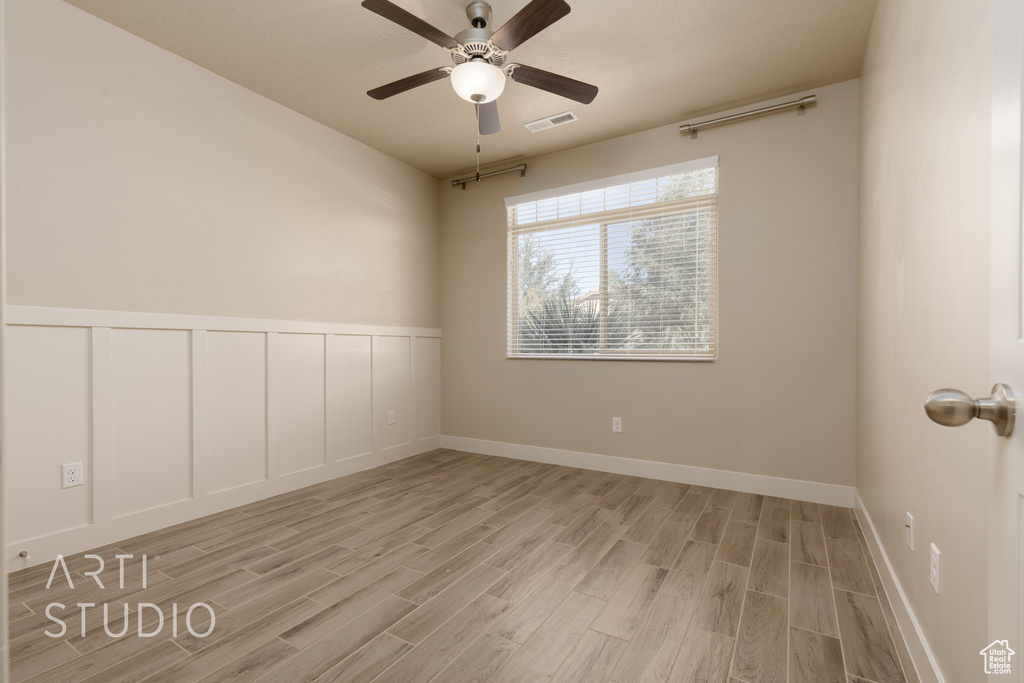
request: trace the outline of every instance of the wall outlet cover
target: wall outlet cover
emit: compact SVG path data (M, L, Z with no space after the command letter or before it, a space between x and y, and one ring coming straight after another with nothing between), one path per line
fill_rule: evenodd
M62 488L68 488L82 485L83 481L83 466L81 462L64 464L61 466L62 484Z
M618 417L612 417L612 431L618 433L622 432L622 418Z

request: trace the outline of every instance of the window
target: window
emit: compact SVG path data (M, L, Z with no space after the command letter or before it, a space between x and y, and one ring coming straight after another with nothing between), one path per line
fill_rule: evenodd
M506 199L508 211L508 358L544 358L713 360L716 356L717 286L717 156L668 167Z

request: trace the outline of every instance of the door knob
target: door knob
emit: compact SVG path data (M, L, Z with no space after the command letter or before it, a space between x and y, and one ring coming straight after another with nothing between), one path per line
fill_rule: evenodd
M924 407L929 418L936 423L946 426L961 426L976 418L992 421L998 436L1011 436L1014 425L1015 402L1013 393L1007 384L995 384L992 389L990 398L973 399L967 394L959 390L946 388L935 391L928 395Z

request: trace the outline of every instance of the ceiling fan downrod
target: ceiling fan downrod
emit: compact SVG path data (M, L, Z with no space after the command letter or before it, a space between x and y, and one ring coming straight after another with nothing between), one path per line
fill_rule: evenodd
M490 5L482 0L474 0L466 6L466 13L472 27L478 29L484 29L491 23L492 15L492 11Z

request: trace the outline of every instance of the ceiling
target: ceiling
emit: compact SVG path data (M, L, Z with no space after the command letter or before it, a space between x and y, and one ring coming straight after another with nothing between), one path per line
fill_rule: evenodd
M876 0L569 0L573 12L513 51L509 59L597 85L601 89L594 103L585 105L510 81L498 102L503 131L482 139L481 164L534 156L858 77ZM406 76L451 63L449 52L361 7L356 0L65 0L70 3L228 79L434 176L446 177L476 165L474 107L457 96L448 82L440 81L376 102L365 91ZM464 9L468 0L392 0L451 36L469 26ZM535 133L525 130L523 123L572 109L582 121ZM528 0L491 0L495 28L527 4Z

